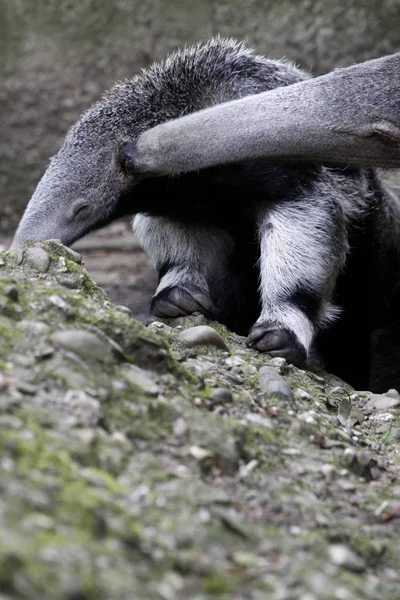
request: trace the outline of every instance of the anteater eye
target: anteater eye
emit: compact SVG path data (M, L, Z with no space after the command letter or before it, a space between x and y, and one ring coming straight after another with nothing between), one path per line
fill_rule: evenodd
M129 143L120 148L118 155L118 161L121 167L121 170L126 174L132 174L135 170L135 146L133 143Z
M90 205L87 201L79 200L78 200L73 205L71 213L72 217L76 218L77 216L82 217L87 214L87 213L90 209Z

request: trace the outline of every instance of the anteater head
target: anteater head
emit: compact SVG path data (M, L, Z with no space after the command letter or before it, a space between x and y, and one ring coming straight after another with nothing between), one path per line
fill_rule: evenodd
M162 63L156 64L131 79L117 84L89 109L69 131L59 152L52 158L49 166L31 198L13 241L12 248L20 247L26 240L41 241L55 237L68 246L89 232L102 226L121 216L144 211L142 188L143 183L130 164L130 149L142 132L162 122L229 100L295 82L299 77L299 71L288 64L267 60L254 54L243 45L234 41L217 38L207 42L172 54Z

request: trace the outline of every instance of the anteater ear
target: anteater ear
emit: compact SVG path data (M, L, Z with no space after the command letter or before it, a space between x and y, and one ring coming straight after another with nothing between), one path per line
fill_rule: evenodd
M126 173L130 175L136 174L136 142L132 142L126 144L120 148L118 155L118 159L122 169Z

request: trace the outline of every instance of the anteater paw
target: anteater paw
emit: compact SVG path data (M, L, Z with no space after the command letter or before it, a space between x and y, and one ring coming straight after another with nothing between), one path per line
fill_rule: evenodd
M190 287L186 285L184 286L174 286L166 287L153 297L150 307L151 314L163 318L174 318L182 316L186 316L197 312L202 314L208 318L214 318L216 312L213 303L209 296L198 287Z
M250 347L269 354L274 357L283 357L289 362L299 367L303 365L307 357L307 353L304 347L300 342L295 334L290 330L280 326L275 323L264 321L255 324L250 331L246 343Z

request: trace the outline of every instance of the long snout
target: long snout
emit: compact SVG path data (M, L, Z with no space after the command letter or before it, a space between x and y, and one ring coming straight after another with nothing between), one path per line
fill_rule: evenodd
M23 246L26 241L44 241L50 239L60 239L64 245L70 245L74 240L73 227L69 226L59 207L55 204L50 208L42 205L33 196L19 224L11 245L11 250L15 250Z

